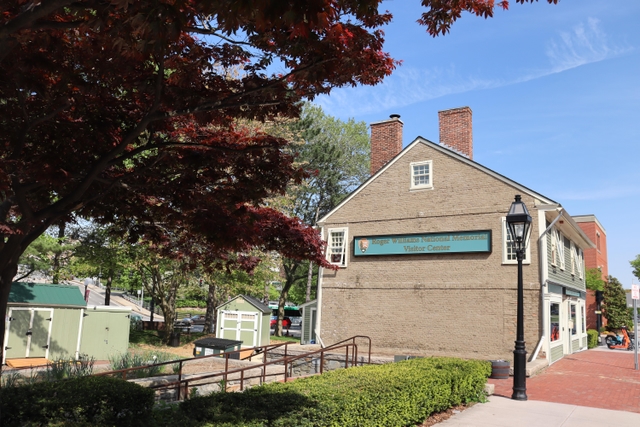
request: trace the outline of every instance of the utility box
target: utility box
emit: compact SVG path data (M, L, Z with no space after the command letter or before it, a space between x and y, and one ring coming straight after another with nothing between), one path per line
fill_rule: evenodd
M194 357L199 357L219 354L219 355L241 349L242 341L233 340L218 338L204 338L194 342ZM239 359L241 353L235 353L229 356L232 359Z

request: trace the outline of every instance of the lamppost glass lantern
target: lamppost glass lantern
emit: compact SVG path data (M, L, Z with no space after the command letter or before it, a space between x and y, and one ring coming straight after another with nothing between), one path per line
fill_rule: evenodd
M506 221L510 231L514 250L516 254L518 266L517 299L517 331L514 354L514 374L512 399L517 400L527 400L526 389L526 351L524 337L523 267L523 261L527 240L532 219L525 205L521 200L521 195L516 195L515 200L511 205L509 212L506 217Z
M521 196L516 194L515 200L511 205L509 212L506 217L506 221L512 238L514 251L516 252L525 250L527 245L527 239L529 234L529 230L532 220L531 216L530 216L525 204L521 200Z

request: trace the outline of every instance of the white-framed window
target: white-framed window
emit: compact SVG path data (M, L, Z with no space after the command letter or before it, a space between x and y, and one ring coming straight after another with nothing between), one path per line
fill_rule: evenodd
M517 264L517 256L514 248L512 236L506 223L506 219L504 216L502 219L502 264ZM529 235L526 240L527 241L527 245L523 260L523 264L530 264L531 257L530 252L530 239L531 229L529 229Z
M432 160L427 160L429 161L413 162L410 164L411 182L410 189L424 189L433 188L433 169Z
M578 275L581 280L585 279L584 278L584 272L583 261L584 257L582 249L577 249L576 254L576 267L578 271Z
M346 267L347 261L346 251L348 240L348 228L335 228L333 229L328 229L327 240L328 244L327 251L327 258L330 263L342 267Z
M565 267L564 238L560 232L555 228L551 231L552 257L551 264L558 267L564 271Z
M559 266L561 270L565 270L566 266L565 261L565 241L564 237L560 232L559 235L558 253L559 257Z
M577 268L577 254L576 247L573 241L571 241L570 244L570 260L571 274L575 276Z

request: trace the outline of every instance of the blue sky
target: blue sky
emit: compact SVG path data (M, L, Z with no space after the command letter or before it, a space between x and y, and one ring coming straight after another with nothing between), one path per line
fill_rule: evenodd
M395 16L386 30L386 50L404 63L385 82L377 86L340 89L315 100L329 114L344 120L351 118L368 123L385 119L392 113L400 114L404 124L404 146L419 136L438 142L438 111L467 105L473 110L474 160L562 204L570 215L595 214L607 232L609 274L619 279L626 289L639 281L633 275L629 263L640 251L640 102L640 0L561 0L557 6L544 2L521 5L512 0L510 11L497 10L493 19L484 20L467 14L454 24L449 35L432 38L416 22L422 11L419 0L387 0L381 5Z

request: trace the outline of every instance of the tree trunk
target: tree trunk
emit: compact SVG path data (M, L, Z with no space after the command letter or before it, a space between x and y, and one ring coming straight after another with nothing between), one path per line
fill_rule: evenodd
M152 288L150 304L150 321L152 324L154 320L155 300L155 283L154 281Z
M274 333L275 336L282 336L283 329L282 327L282 323L284 316L284 309L286 302L288 298L288 293L292 286L295 281L287 279L284 285L280 294L278 305L277 314L278 312L278 317Z
M168 344L171 337L176 319L175 306L177 291L181 282L184 282L184 277L181 275L177 275L170 278L170 282L160 300L161 306L164 316L164 332L163 343ZM156 282L156 289L161 289L160 282L162 280L159 270L154 273L154 279Z
M215 307L216 303L215 299L216 283L212 280L209 284L208 288L207 305L206 312L205 316L204 333L210 333L211 327L216 325L216 318ZM217 326L215 332L217 337Z
M105 290L105 305L108 306L110 305L111 285L112 285L113 274L113 271L114 270L110 269L108 271L107 282Z
M17 273L18 267L17 260L19 256L15 256L16 261L7 263L4 268L0 271L0 339L0 362L1 362L4 355L5 348L4 347L4 338L6 326L8 301L11 288L12 281ZM2 364L0 363L0 377L2 373Z
M53 274L52 281L55 285L60 283L61 270L62 243L65 236L66 222L62 221L58 226L58 244L60 248L55 252L53 262Z

